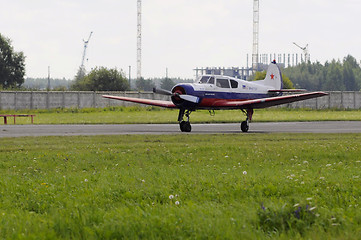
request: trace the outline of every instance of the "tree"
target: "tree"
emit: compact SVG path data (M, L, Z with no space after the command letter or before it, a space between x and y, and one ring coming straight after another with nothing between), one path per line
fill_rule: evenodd
M169 78L164 78L161 83L161 88L167 90L171 90L174 86L175 84L173 80Z
M119 71L116 68L112 69L108 69L104 67L97 67L87 75L81 78L80 74L77 74L74 84L71 87L72 90L85 91L122 91L129 90L129 84L123 72Z
M345 87L342 74L342 66L340 62L336 62L334 59L329 66L327 70L327 74L326 76L327 78L325 84L325 88L330 91L344 91L345 89Z
M357 85L355 74L355 73L359 67L356 59L349 55L348 56L344 58L343 66L343 78L346 90L347 91L354 91L359 89L359 87Z
M136 89L140 91L152 91L152 90L155 85L153 81L151 80L146 80L143 78L141 78L136 80Z
M3 88L13 88L20 87L24 83L25 67L25 57L23 52L15 52L11 44L11 40L5 37L0 34L0 83Z

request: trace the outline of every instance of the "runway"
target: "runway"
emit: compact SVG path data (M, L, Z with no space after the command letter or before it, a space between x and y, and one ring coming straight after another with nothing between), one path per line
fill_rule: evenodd
M139 134L225 134L236 133L240 134L259 133L361 133L361 121L327 121L323 122L280 122L258 123L251 123L249 133L242 133L240 129L240 124L236 123L228 124L192 124L192 133L182 133L179 129L179 124L140 124L118 125L1 125L0 130L0 137L13 137L36 136L65 136L88 135L116 135Z

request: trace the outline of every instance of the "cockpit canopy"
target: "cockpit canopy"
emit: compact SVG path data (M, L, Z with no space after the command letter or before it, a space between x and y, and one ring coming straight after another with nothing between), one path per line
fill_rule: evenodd
M238 81L234 80L224 76L217 76L203 75L205 76L201 76L197 82L197 83L202 84L216 84L217 87L222 88L238 88Z

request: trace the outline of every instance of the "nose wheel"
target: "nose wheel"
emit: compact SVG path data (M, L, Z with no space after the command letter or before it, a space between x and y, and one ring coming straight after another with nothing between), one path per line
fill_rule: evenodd
M180 109L178 119L180 127L180 130L183 132L191 132L192 128L190 123L189 120L189 119L191 112L190 110ZM183 119L185 114L186 118L188 119L185 121Z
M182 132L191 132L191 128L192 130L190 122L186 121L181 121L180 124L180 128Z

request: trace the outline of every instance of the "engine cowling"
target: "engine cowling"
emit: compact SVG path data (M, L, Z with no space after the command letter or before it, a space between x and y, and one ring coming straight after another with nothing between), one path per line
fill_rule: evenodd
M177 86L173 88L172 91L173 94L171 98L172 102L177 106L182 105L184 102L184 100L179 97L179 95L186 94L186 92L184 88L180 86Z

